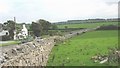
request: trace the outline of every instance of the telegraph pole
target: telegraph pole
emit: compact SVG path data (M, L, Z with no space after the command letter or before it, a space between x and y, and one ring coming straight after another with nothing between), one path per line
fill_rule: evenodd
M16 17L14 17L15 26L14 35L14 40L18 39L15 37L17 37L16 34L17 29L16 28Z
M16 17L14 17L14 21L16 24Z

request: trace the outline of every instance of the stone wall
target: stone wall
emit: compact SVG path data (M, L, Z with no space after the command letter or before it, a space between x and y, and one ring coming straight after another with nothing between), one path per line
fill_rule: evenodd
M49 37L51 38L43 39L36 39L32 42L27 42L29 43L22 44L13 48L6 52L3 51L3 55L0 57L3 57L3 62L2 60L1 66L45 66L47 62L48 58L49 55L52 49L52 48L54 45L55 44L54 39L56 37Z
M49 55L52 49L56 42L55 39L57 39L64 40L72 37L78 34L78 33L81 34L85 32L87 32L92 31L97 29L95 28L91 29L85 29L77 31L74 31L70 33L63 36L54 36L49 38L39 39L41 38L36 38L34 41L25 43L23 44L17 45L10 49L10 47L8 50L4 50L2 51L2 55L0 55L0 67L5 66L46 66L46 65L48 58Z

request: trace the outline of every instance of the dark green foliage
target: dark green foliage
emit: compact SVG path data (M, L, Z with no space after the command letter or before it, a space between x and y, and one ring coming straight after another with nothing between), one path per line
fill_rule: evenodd
M14 34L15 26L15 22L11 20L8 20L8 21L4 23L3 29L6 30L10 31L9 32L9 36L6 38L2 37L6 40L13 40L14 38Z
M56 24L52 24L51 29L58 29L58 28Z
M46 31L51 27L51 23L45 20L41 19L40 18L37 22L41 24L43 28L43 30L47 30Z
M65 29L69 28L67 27L69 26L65 26Z
M5 41L10 40L9 36L7 35L3 36L2 37L2 41Z
M42 32L42 27L40 23L32 22L31 28L33 32L34 35L38 37L40 36L40 32Z
M34 35L38 37L41 35L48 35L52 36L54 34L50 31L47 30L52 29L57 29L57 26L55 24L51 24L51 23L45 20L41 19L40 19L36 22L32 22L32 25L30 26L30 30L32 30Z

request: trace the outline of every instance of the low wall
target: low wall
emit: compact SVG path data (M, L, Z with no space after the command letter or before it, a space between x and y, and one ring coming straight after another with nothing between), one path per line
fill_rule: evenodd
M78 34L78 33L81 34L85 32L87 32L92 31L97 29L95 28L91 29L85 29L77 31L74 31L69 34L67 34L63 36L54 36L49 38L41 39L38 38L31 42L28 42L23 44L17 45L11 49L7 50L8 51L3 50L2 53L2 55L0 57L0 67L5 66L46 66L46 65L48 58L49 55L52 49L56 42L55 41L56 37L58 40L58 38L64 40L72 37Z
M45 66L47 62L48 58L48 56L50 53L52 49L52 48L54 45L55 44L54 39L56 37L50 37L52 38L42 39L36 39L32 42L27 42L29 43L22 44L13 48L6 52L3 51L3 55L0 57L3 57L3 61L1 61L1 66Z

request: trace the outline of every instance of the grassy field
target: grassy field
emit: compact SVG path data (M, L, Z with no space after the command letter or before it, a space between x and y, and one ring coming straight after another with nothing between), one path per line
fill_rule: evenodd
M106 31L106 30L104 31L98 31L90 32L80 35L74 37L70 39L65 41L65 42L58 45L59 46L54 46L54 47L51 53L48 61L47 66L64 66L62 65L67 66L95 66L93 65L97 66L101 66L108 65L107 63L105 64L94 63L90 58L95 55L99 53L103 55L107 54L108 52L108 48L110 48L108 47L113 48L118 46L118 31L116 30L110 30ZM115 64L108 64L111 65L117 65Z
M68 28L92 28L103 25L118 25L118 22L105 22L101 23L87 23L75 24L62 24L58 25L58 28L65 28L65 26L68 26Z
M1 42L0 45L0 46L4 46L13 45L20 43L20 41L3 41L5 42Z

